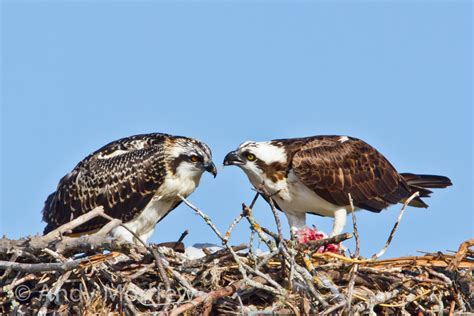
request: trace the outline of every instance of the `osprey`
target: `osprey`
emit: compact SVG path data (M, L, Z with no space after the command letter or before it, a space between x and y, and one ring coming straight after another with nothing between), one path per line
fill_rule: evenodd
M399 173L385 157L374 148L360 139L346 136L315 136L311 137L274 140L266 142L256 142L248 141L241 144L238 149L227 154L223 165L237 165L245 172L253 186L258 187L263 184L278 208L285 213L293 234L306 228L306 212L322 216L334 217L334 221L331 236L341 233L345 225L347 213L351 211L349 193L356 210L363 209L377 213L393 204L404 202L417 190L421 196L412 200L409 205L417 207L428 207L420 197L429 197L431 192L428 188L444 188L451 185L450 179L442 176L428 175L418 175L410 173Z
M216 176L217 171L212 159L211 151L206 144L191 138L158 133L127 137L111 142L94 152L78 163L74 169L60 180L56 191L47 198L43 210L43 220L47 223L44 234L90 211L99 206L103 207L106 214L119 219L145 242L153 232L156 224L181 203L177 195L188 196L198 187L203 172L207 171ZM108 222L105 218L95 218L72 230L75 236L98 230ZM117 227L112 232L112 236L120 236L131 242L138 242L131 233L122 227Z

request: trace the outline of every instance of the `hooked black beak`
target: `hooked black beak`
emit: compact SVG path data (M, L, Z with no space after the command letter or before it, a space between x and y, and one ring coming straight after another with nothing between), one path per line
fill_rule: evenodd
M214 177L215 178L217 174L217 169L214 163L212 162L209 164L205 165L205 170L213 175Z
M240 157L236 151L231 151L233 152L229 152L225 157L224 162L223 161L224 166L237 165L242 165L246 163L240 158Z

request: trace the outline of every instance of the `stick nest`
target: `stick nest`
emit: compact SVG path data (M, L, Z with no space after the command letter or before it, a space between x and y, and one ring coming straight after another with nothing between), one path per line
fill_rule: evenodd
M472 271L474 267L474 253L470 248L474 243L474 239L463 243L455 255L440 253L380 260L375 256L367 260L357 255L351 256L320 251L322 246L348 239L357 234L356 224L354 234L345 234L301 245L292 240L283 240L277 212L272 207L279 232L272 232L258 225L252 215L254 200L250 206L243 205L243 211L224 235L215 227L209 217L182 197L185 203L201 216L222 241L222 249L214 252L204 249L206 256L192 260L182 252L184 245L180 242L171 243L166 246L131 244L122 240L109 238L106 233L121 223L116 221L97 234L73 238L65 236L71 225L44 236L35 236L17 240L0 238L0 314L27 313L89 314L93 313L132 314L151 312L175 315L182 314L246 314L251 312L293 314L366 314L371 312L389 314L441 313L446 314L474 311L474 289ZM268 247L268 251L257 255L253 250L252 240L248 245L229 246L229 239L233 228L243 219L248 221L253 236ZM95 216L101 216L102 210L97 210Z

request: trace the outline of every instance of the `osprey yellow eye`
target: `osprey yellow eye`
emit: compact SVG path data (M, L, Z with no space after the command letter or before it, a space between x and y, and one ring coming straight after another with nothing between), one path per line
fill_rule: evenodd
M247 158L248 161L254 161L256 158L254 154L248 153L246 158Z
M192 155L190 158L192 162L197 162L199 159L200 158L196 155Z

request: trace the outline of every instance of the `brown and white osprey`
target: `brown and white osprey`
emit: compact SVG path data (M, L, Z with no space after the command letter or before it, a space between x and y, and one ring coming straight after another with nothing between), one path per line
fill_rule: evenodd
M158 133L153 133L128 137L109 143L88 156L83 160L69 173L60 180L56 191L47 198L43 211L43 219L47 224L44 234L90 211L99 206L103 206L106 214L119 219L143 240L147 240L153 232L156 224L181 203L177 195L188 196L197 188L204 170L212 173L215 178L217 171L213 162L211 151L207 145L195 139ZM73 233L77 235L97 230L106 224L107 220L100 218L95 218L74 229ZM132 235L121 226L112 231L112 236L120 236L131 242L137 242Z
M278 206L286 214L293 233L306 228L306 212L335 218L331 235L339 234L345 226L347 214L351 209L348 194L350 193L356 210L363 209L378 213L390 205L403 202L418 190L421 197L429 197L431 191L427 188L444 188L451 185L450 179L442 176L428 175L417 175L409 173L398 173L389 161L374 148L363 141L356 138L345 136L316 136L303 138L273 140L266 142L256 142L248 141L241 144L238 149L227 154L223 165L237 165L246 173L253 186L257 187L263 184ZM421 198L415 198L409 205L417 207L428 207Z

